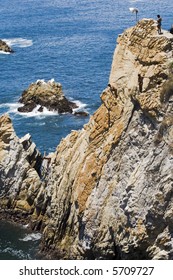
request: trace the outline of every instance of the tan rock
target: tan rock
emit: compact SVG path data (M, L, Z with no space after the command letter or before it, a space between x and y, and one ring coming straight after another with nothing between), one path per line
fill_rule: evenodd
M43 107L45 107L49 110L52 111L56 111L59 113L72 113L73 109L78 107L75 103L68 100L64 95L61 84L56 82L53 80L46 82L43 80L39 80L34 83L33 83L25 90L24 90L20 99L19 102L23 103L23 106L19 107L17 111L24 112L31 112L35 107L40 106L38 110L43 112Z
M171 218L173 206L173 195L172 190L173 174L172 139L173 124L172 119L172 82L170 67L173 60L172 54L173 36L164 32L158 36L154 20L145 19L138 22L136 26L125 31L118 39L118 44L114 54L108 87L101 94L102 106L91 116L89 122L79 131L74 131L61 141L51 159L44 185L37 176L35 170L23 159L21 166L25 166L25 170L17 168L15 174L17 182L15 193L20 189L19 195L13 200L22 208L27 209L27 204L35 210L31 215L31 219L36 223L43 223L43 250L55 250L60 257L67 259L173 259L173 241L172 236L173 222ZM143 77L142 91L139 90L138 73ZM11 165L11 157L6 158L6 167ZM5 143L1 140L2 152L5 151Z
M8 44L2 40L0 40L0 51L2 51L6 53L13 53L14 52L10 47L9 45L8 47Z
M168 66L169 62L172 57L172 38L164 34L159 37L153 20L146 19L126 31L119 37L113 60L109 83L109 87L103 91L101 98L103 103L80 132L74 132L62 141L58 147L48 182L48 192L53 198L50 209L52 216L51 226L55 231L55 237L59 249L66 250L66 258L87 258L91 255L97 258L118 258L117 249L120 253L122 258L172 258L172 251L166 249L166 241L163 249L158 246L157 237L165 232L165 216L170 225L170 207L167 215L165 196L170 195L170 183L172 158L169 154L169 146L165 142L156 147L154 141L159 125L161 125L159 114L161 109L165 115L173 107L165 108L161 102L161 94L162 88L169 75ZM138 76L139 72L143 77L143 90L139 93ZM164 130L166 139L171 138L172 128L172 123L170 128ZM65 239L70 239L70 248L64 248ZM55 227L53 222L54 218L58 222ZM155 249L151 248L155 239ZM167 183L164 191L165 179ZM162 219L163 225L159 226Z
M40 178L38 174L39 166L41 163L41 155L32 142L29 134L25 137L23 139L19 139L16 135L13 128L12 123L8 115L5 115L0 117L0 180L0 189L1 203L2 207L0 211L5 212L11 211L12 208L15 214L16 209L19 211L23 211L28 212L29 216L31 211L31 206L36 206L36 199L41 187L41 182Z

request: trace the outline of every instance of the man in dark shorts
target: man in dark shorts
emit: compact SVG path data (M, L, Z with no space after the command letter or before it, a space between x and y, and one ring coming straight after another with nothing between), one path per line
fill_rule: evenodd
M162 34L161 29L162 21L162 17L161 19L160 15L157 15L157 24L158 34Z

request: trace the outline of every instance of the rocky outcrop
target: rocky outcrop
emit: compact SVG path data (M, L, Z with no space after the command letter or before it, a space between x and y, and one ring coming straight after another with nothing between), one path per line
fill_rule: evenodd
M7 44L7 43L1 40L0 41L0 51L2 51L8 53L13 53L14 52Z
M169 77L170 73L169 66L173 60L172 53L172 43L173 37L169 37L165 31L163 35L158 37L154 20L142 20L134 27L127 30L119 37L113 60L109 83L109 87L104 90L101 96L102 102L101 106L90 119L89 123L79 132L75 131L62 141L52 159L51 172L48 178L46 193L51 198L51 202L46 212L47 217L51 217L44 230L45 242L49 248L56 248L62 258L115 259L173 259L173 242L172 238L173 222L171 218L173 207L172 203L173 197L172 187L173 179L172 136L173 131L172 112L172 97L170 93L167 102L161 102L163 95L167 95L166 85L170 82ZM138 74L143 77L142 93L139 89Z
M169 33L163 32L163 35L158 35L154 20L145 19L138 22L136 26L125 31L118 39L118 44L114 54L108 87L104 90L101 96L102 104L81 131L74 131L61 141L54 154L48 157L42 184L39 179L22 188L16 187L17 197L16 201L23 196L24 202L35 182L39 182L39 186L34 193L34 198L31 203L33 211L29 214L36 228L41 228L43 232L42 250L45 254L55 252L54 258L76 259L173 259L173 221L172 217L173 209L173 85L172 80L173 44L173 36ZM10 141L12 128L8 121L8 133L3 133L0 141L2 148L0 152L3 155L10 150L9 143L15 143ZM4 190L4 181L8 178L7 172L1 181L1 190ZM2 201L8 196L8 192L1 192ZM11 161L8 156L9 160L0 170L4 172L4 166L10 166ZM139 74L142 79L142 85L139 83ZM17 173L18 179L22 177Z
M23 106L18 108L19 113L20 112L30 112L38 106L38 111L43 111L44 106L45 107L51 111L56 111L59 113L72 113L74 108L78 107L75 103L70 101L65 97L63 93L61 83L56 83L53 79L47 82L43 80L39 80L36 82L31 84L28 88L28 89L23 92L19 102L24 104Z
M41 185L40 175L41 169L42 157L40 153L36 148L35 144L31 140L31 136L28 134L24 137L20 139L17 137L12 126L12 123L8 115L3 115L5 116L0 117L0 209L1 215L5 215L9 213L13 214L14 219L21 218L19 219L25 218L30 215L35 211L35 206L34 201L36 197L40 191Z

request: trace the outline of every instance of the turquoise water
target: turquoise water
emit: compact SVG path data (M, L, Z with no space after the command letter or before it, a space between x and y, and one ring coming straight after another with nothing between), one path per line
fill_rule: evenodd
M49 80L53 78L62 84L64 93L69 99L77 101L81 108L91 114L100 106L100 94L107 85L110 72L113 54L116 44L116 39L119 33L122 33L124 29L135 24L135 15L129 11L130 6L139 8L139 19L144 17L156 19L157 14L161 15L163 19L163 29L169 29L173 23L172 6L172 0L164 1L155 0L151 1L147 0L127 0L123 1L117 0L98 0L94 1L84 0L15 0L11 1L1 1L0 10L1 19L0 30L0 38L7 41L16 52L11 55L0 53L0 114L9 113L12 119L16 133L20 137L29 132L37 146L41 152L47 152L54 151L60 140L68 134L71 130L82 128L83 124L87 122L89 118L76 117L68 114L64 115L60 115L46 112L41 114L36 113L27 115L17 113L18 101L22 92L33 82L39 79ZM15 237L10 244L11 248L17 246L18 250L23 250L24 243L18 243L18 236L16 232ZM8 227L1 223L0 232L0 246L6 242L2 238L3 234L9 231ZM25 253L21 254L18 258L24 258ZM0 250L0 254L4 259L5 255ZM29 253L29 257L34 258L34 254ZM8 258L10 258L10 252L7 253ZM33 248L38 245L34 243ZM7 242L9 237L7 234Z

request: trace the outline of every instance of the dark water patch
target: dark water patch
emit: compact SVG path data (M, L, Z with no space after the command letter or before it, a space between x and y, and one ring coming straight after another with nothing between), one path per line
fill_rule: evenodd
M5 221L0 221L0 260L22 260L33 259L37 259L38 249L40 241L41 235L41 234L36 232L32 232L28 229L25 227L21 225L17 225L13 223Z

